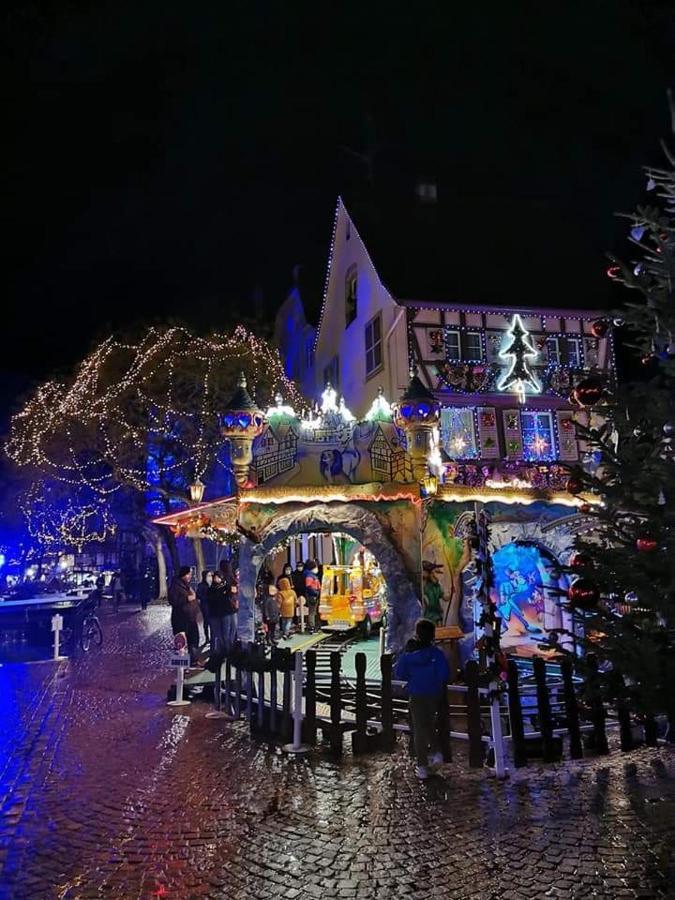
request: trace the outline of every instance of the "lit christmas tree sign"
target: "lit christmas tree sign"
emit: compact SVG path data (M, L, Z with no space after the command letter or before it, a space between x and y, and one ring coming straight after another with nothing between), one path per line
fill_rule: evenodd
M519 315L516 314L513 319L508 334L513 338L508 347L499 354L501 358L511 357L511 368L498 384L498 390L506 390L512 387L517 392L520 403L524 403L526 385L530 387L534 393L540 393L541 387L528 366L527 357L537 356L537 352L528 340L529 334L523 326Z

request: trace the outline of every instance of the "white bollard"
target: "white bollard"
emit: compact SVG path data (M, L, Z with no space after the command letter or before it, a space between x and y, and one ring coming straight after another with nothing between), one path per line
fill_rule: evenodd
M54 635L53 658L55 661L65 658L60 655L60 634L63 627L63 616L57 613L51 617L51 629Z
M494 771L497 778L502 779L508 775L505 766L503 738L501 716L501 705L499 696L494 696L490 703L491 730L492 736L492 744L494 755ZM491 688L496 688L496 684L492 683Z
M304 635L305 629L305 614L304 597L299 597L300 617L300 633Z
M385 645L386 631L385 626L383 621L380 625L379 636L379 656L382 657L385 651Z
M301 741L302 731L302 721L303 717L302 710L303 678L303 652L295 652L293 716L293 743L284 745L283 750L288 753L301 754L308 752L311 748L307 745L303 745Z

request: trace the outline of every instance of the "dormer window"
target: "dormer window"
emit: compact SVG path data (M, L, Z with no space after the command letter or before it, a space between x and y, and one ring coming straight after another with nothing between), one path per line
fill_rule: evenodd
M357 318L357 296L358 284L357 265L351 265L346 272L345 281L345 327L347 327Z

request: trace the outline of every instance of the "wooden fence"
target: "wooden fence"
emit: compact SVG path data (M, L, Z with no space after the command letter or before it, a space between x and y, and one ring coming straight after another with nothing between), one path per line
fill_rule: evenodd
M406 702L399 683L393 680L391 655L385 652L380 659L381 681L376 685L366 682L366 654L356 653L356 679L345 679L341 670L341 654L335 650L330 656L330 684L316 685L316 650L292 654L289 648L275 649L266 657L262 645L236 645L225 659L215 661L214 715L246 720L253 737L290 742L300 734L303 743L315 747L320 741L337 757L343 753L345 736L350 735L354 754L378 751L391 752L400 733L410 734ZM469 767L487 766L499 777L505 776L508 745L514 767L525 767L532 758L552 763L563 758L565 737L569 758L580 759L585 753L608 754L607 729L618 728L621 750L628 751L639 741L653 747L657 742L656 720L633 720L626 702L608 711L600 695L597 667L591 658L591 676L583 685L574 678L571 660L563 660L559 677L551 678L542 659L533 660L533 682L524 681L514 660L509 661L506 684L484 684L477 662L470 661L465 668L465 683L448 685L447 700L440 708L440 736L445 761L452 757L450 738L467 741ZM296 679L301 679L301 689L293 690Z

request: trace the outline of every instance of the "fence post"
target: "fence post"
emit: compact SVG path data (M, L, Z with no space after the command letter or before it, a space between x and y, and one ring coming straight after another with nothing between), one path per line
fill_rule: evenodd
M302 754L308 752L309 746L302 743L302 727L303 717L302 708L303 686L303 653L298 650L295 654L294 664L294 691L293 714L293 739L292 743L285 744L283 748L285 752L295 754Z
M600 690L597 657L593 654L588 654L586 660L589 671L588 684L589 699L591 711L591 719L593 727L593 741L595 751L600 755L607 755L609 751L605 728L605 711Z
M506 777L502 723L501 718L501 705L500 694L496 687L491 691L490 702L491 734L492 734L492 746L494 757L494 770L497 778L502 779Z
M254 645L256 648L255 661L257 666L259 666L258 681L257 716L257 728L261 733L264 728L265 696L265 652L264 645Z
M438 714L438 723L439 749L442 754L444 762L452 762L452 754L450 740L450 716L448 696L448 686L446 683L443 687L440 699Z
M352 735L352 745L354 754L364 753L367 749L367 703L365 678L366 666L366 655L362 652L357 652L355 658L356 680L355 698L356 728Z
M583 758L583 749L581 737L578 706L573 679L573 668L572 661L566 657L561 661L561 670L563 682L563 693L567 719L570 748L570 758L575 759Z
M274 735L276 733L277 721L277 699L279 664L279 651L273 646L270 657L271 678L270 689L270 705L269 728L271 734Z
M243 660L241 644L239 640L235 643L236 661L235 690L235 703L234 701L235 716L238 720L241 716L243 688L242 679L242 664Z
M232 684L232 676L230 654L231 651L228 649L225 661L225 683L226 713L232 717L232 700L231 696Z
M305 739L311 745L315 745L317 737L316 714L316 650L310 649L305 654L306 681L305 682Z
M330 701L331 727L331 736L330 741L331 751L337 755L341 755L343 742L341 724L341 683L340 679L341 657L339 651L332 651L330 657L331 680Z
M469 742L469 767L482 767L484 757L481 730L481 719L479 687L478 681L479 669L476 661L472 660L466 664L465 674L467 686L467 726Z
M284 740L288 741L292 739L291 696L291 652L290 648L285 648L280 651L283 667L283 689L282 708L281 735Z
M542 754L544 762L553 762L557 760L557 755L553 739L553 728L550 701L546 679L546 669L544 660L540 657L535 657L533 661L533 669L535 678L537 699L539 727L542 743Z
M658 745L657 732L657 726L655 718L653 714L647 714L645 717L644 725L645 745L651 747L655 747Z
M246 706L246 715L250 731L252 732L254 728L253 709L254 681L254 671L253 644L247 641L246 660L245 668L246 672L246 691L247 695Z
M517 665L514 660L510 659L507 664L509 713L511 728L514 766L518 768L527 766L527 757L522 709L519 687L519 674Z
M380 659L381 677L381 721L382 725L381 742L381 749L386 752L392 752L394 748L395 736L393 725L393 704L392 681L392 657L391 653L384 653Z
M223 657L219 656L217 662L216 670L214 674L213 705L213 709L209 711L205 714L205 718L214 719L230 719L228 713L222 710L222 673Z

